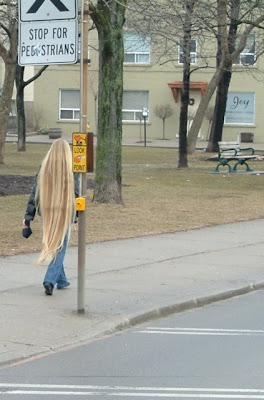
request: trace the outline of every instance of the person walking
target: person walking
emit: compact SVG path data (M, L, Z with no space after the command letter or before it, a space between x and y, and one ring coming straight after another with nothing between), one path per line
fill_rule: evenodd
M42 217L43 232L42 245L42 249L37 264L40 265L46 261L50 262L49 263L43 282L46 295L52 295L55 284L59 290L68 287L70 284L66 276L63 264L69 240L72 223L77 221L75 206L75 199L79 194L79 185L78 174L73 174L72 169L72 154L69 144L66 140L59 138L54 141L43 161L36 176L28 202L24 219L22 233L25 238L29 237L32 232L30 224L34 219L36 212Z

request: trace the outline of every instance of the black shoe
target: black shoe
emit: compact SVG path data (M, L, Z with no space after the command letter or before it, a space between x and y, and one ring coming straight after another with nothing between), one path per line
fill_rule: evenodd
M53 285L51 283L45 282L43 285L45 289L45 294L48 295L52 295L53 293Z

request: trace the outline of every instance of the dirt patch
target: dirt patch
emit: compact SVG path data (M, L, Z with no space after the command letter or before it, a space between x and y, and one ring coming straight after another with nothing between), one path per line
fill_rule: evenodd
M34 177L30 176L5 175L0 175L0 197L6 196L17 195L29 194L31 191L33 185L34 179ZM93 189L94 187L94 181L88 178L87 183L87 188L89 189Z
M7 196L14 195L29 194L33 185L34 177L25 176L5 175L0 175L0 196Z

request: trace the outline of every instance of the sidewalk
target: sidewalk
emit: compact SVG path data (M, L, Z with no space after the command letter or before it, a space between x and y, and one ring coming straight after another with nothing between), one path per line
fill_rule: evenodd
M146 147L172 148L179 148L179 140L175 138L176 139L167 139L169 140L147 138L146 143ZM28 143L45 143L52 144L53 140L49 139L48 135L44 135L28 134L26 141ZM145 143L144 140L139 140L139 138L129 138L123 137L123 140L122 144L126 146L134 146L145 147ZM255 142L253 143L243 143L243 147L252 147L256 150L264 150L264 142ZM198 139L196 145L196 150L206 150L208 141ZM6 142L12 142L17 143L17 135L10 135L6 137ZM63 138L69 141L69 143L72 143L72 134L63 134ZM96 137L94 137L94 144L96 144Z
M159 147L178 148L178 139L173 139L168 140L156 139L146 139L146 147ZM33 134L29 133L26 138L26 143L45 143L52 144L53 139L49 139L48 135L41 135ZM123 145L134 146L139 146L144 147L145 144L143 140L139 140L139 138L123 138ZM7 135L6 142L12 142L17 143L17 135ZM62 137L72 144L72 134L66 134L64 133ZM198 142L199 146L204 146L207 142ZM94 144L96 144L97 137L94 135Z
M77 247L69 247L65 264L71 286L64 290L54 290L53 296L45 296L42 281L46 268L33 266L38 254L30 254L0 258L1 293L0 310L0 365L43 353L49 353L65 347L79 344L140 322L166 315L170 313L197 307L264 287L264 219L181 232L98 243L87 245L86 252L86 275L85 314L77 314Z

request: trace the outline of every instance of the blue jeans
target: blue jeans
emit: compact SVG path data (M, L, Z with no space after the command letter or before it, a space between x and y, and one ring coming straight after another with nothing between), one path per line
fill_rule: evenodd
M54 288L55 284L58 284L58 286L62 287L68 284L68 281L65 274L63 263L65 256L68 244L68 234L66 234L63 244L61 248L58 252L56 257L51 261L49 265L44 278L43 283L51 283Z

